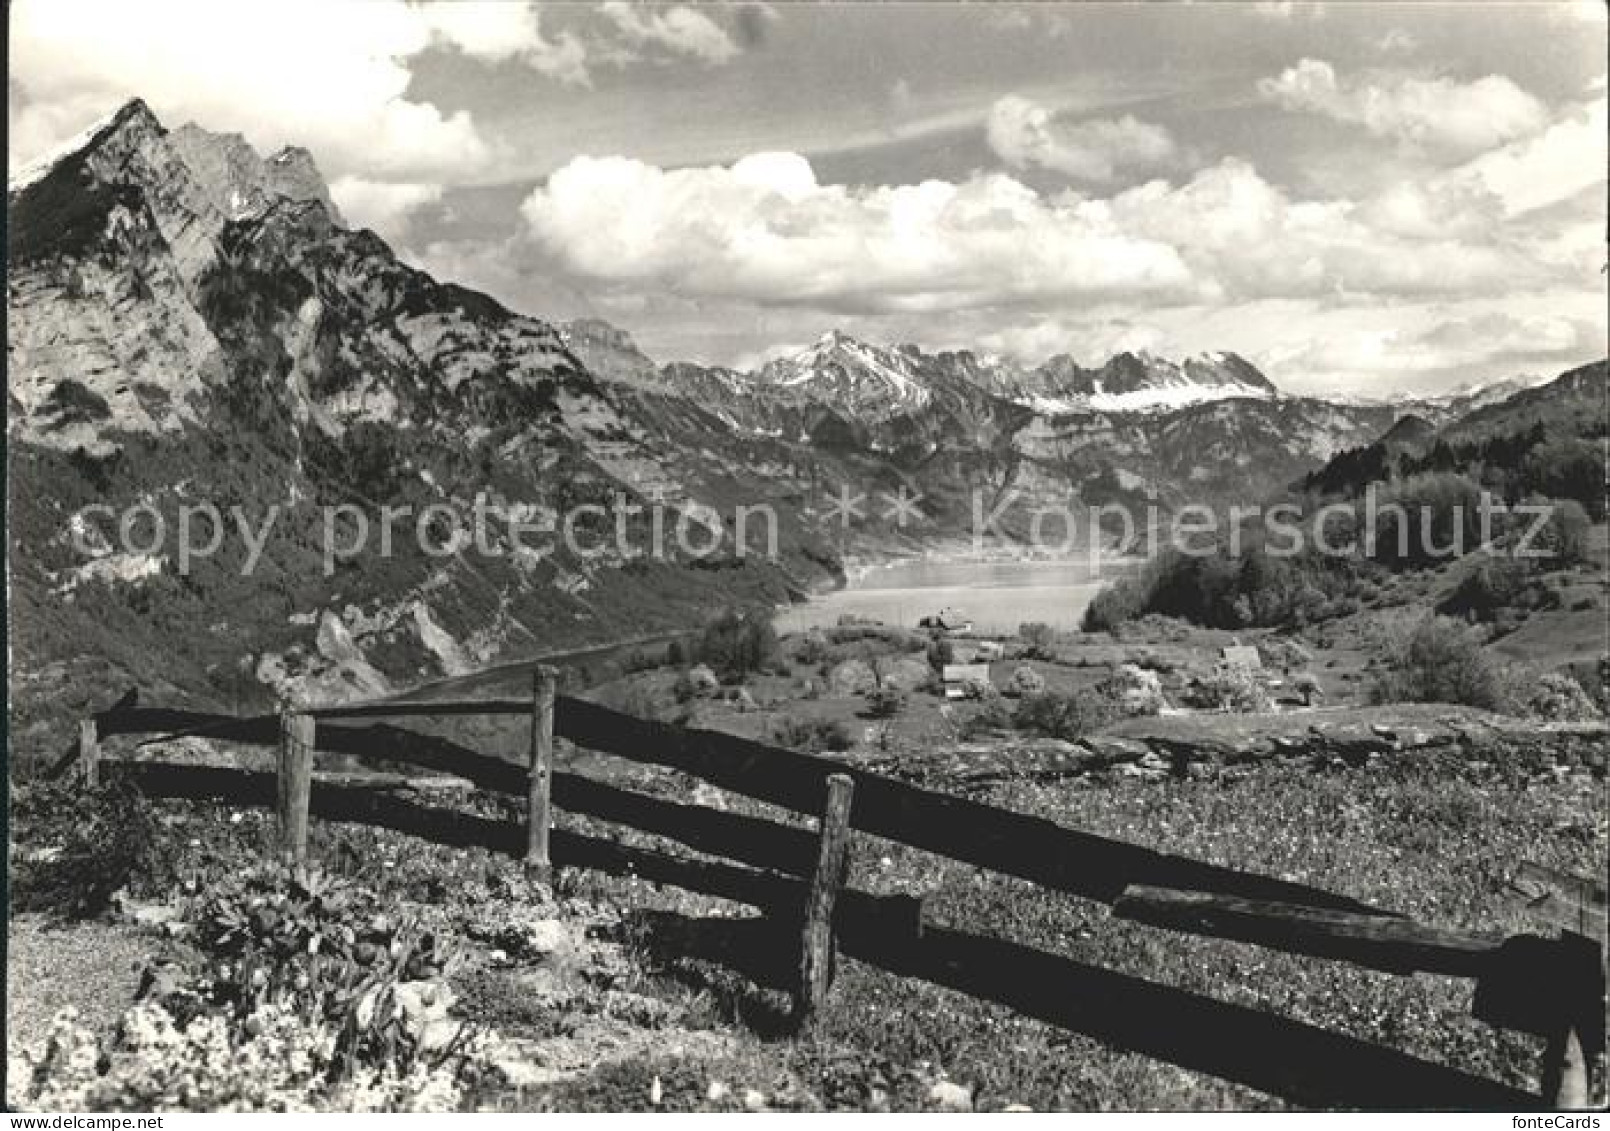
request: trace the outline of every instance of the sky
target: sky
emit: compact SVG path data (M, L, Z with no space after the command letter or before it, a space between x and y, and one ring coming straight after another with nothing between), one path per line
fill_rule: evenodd
M407 261L545 319L601 318L629 331L652 357L745 367L838 328L873 341L971 349L1033 364L1062 352L1089 366L1124 348L1170 356L1234 349L1291 392L1369 396L1427 393L1523 374L1548 375L1606 354L1606 10L1603 2L985 4L684 4L243 0L205 3L18 0L10 8L9 160L15 169L137 94L167 123L240 133L264 152L292 143L310 148L349 221L376 229Z

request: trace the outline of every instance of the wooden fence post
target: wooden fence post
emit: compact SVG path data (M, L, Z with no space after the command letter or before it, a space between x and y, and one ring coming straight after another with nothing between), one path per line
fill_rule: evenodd
M1542 1069L1542 1094L1547 1105L1558 1110L1582 1110L1594 1106L1593 1063L1604 1047L1605 987L1603 946L1600 940L1568 930L1561 933L1561 968L1556 973L1556 1027L1548 1034Z
M554 748L553 725L557 668L540 664L533 671L528 796L528 837L525 864L528 875L542 883L550 882L552 871L549 850L551 819L550 803Z
M93 787L99 785L99 755L98 726L94 717L80 720L78 742L78 762L81 769L82 781L86 786Z
M1541 1028L1547 1038L1541 1074L1543 1101L1555 1110L1585 1109L1593 1105L1593 1065L1605 1047L1607 927L1607 896L1605 886L1594 879L1527 862L1522 862L1509 887L1525 909L1545 930L1560 929L1549 963L1528 980L1526 1001L1539 1003L1548 1018Z
M849 820L854 788L853 780L845 774L833 774L827 778L827 798L821 822L819 855L804 906L799 987L795 1003L795 1023L801 1027L809 1025L827 996L834 958L833 913L838 894L845 882L848 870Z
M316 737L315 718L288 708L282 711L277 780L278 818L282 853L287 862L299 869L305 865L313 757Z
M1546 1106L1560 1110L1582 1109L1589 1106L1589 1070L1578 1030L1574 1024L1568 1021L1548 1038L1544 1058L1542 1080L1542 1093Z

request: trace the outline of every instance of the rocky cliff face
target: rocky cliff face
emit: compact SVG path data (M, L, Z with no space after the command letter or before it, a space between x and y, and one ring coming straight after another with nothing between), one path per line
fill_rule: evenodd
M832 576L832 554L814 549L797 521L783 524L780 560L695 559L670 542L662 559L633 556L651 538L649 505L663 503L667 527L690 515L703 524L745 485L730 458L677 446L586 368L559 328L407 266L374 233L345 227L307 155L291 149L264 160L241 140L188 127L170 132L136 101L87 134L78 147L9 186L9 419L14 619L20 714L88 705L109 679L126 679L204 702L272 694L365 695L506 657L682 625L731 600L778 600ZM585 505L597 508L576 524L574 552L541 519ZM144 506L141 549L126 548L116 517ZM194 548L212 544L211 506L226 526L212 552L186 552L182 523ZM484 548L466 549L476 511L489 515ZM644 508L615 524L607 512L616 501ZM382 541L384 507L404 516ZM111 508L87 523L79 512L93 504ZM514 520L533 524L522 540L509 532Z

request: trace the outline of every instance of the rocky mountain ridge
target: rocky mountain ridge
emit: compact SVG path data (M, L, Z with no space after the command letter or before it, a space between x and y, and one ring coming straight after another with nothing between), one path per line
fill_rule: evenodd
M1392 426L1398 410L1283 396L1243 358L1219 353L1177 363L1127 353L1089 371L1062 357L1027 371L970 352L868 345L840 332L750 372L650 360L626 333L598 320L556 325L410 267L375 233L346 226L305 151L259 157L242 139L189 126L169 131L136 101L9 186L8 412L16 720L88 706L109 680L125 679L204 704L287 693L317 700L380 694L430 678L544 650L685 625L730 602L781 602L842 579L845 562L971 540L978 508L1016 499L989 537L1026 538L1033 507L1121 502L1144 508L1265 499L1342 449L1366 444ZM171 539L186 511L207 503L264 533L254 550L233 535L186 571ZM134 552L113 544L114 527L83 528L89 504L158 515L171 538ZM656 504L670 509L662 524L701 529L719 553L644 555ZM776 514L775 556L736 554L734 512L743 505ZM892 519L873 506L852 524L831 503L841 491L918 497L916 515ZM524 546L506 526L571 513L586 553L547 540ZM373 517L387 507L437 515L378 549ZM481 509L502 524L483 548L451 523Z

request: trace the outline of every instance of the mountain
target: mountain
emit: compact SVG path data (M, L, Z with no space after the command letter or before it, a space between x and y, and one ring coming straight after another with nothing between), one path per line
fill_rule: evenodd
M689 555L672 542L660 558L642 558L661 502L672 530L685 520L714 536L713 518L737 499L766 500L769 485L742 453L736 462L673 446L570 350L565 330L408 266L373 232L345 227L307 154L292 149L262 160L238 138L165 127L137 100L85 133L77 146L8 185L8 462L14 726L92 705L111 681L135 682L176 700L225 706L287 694L322 700L370 695L535 651L683 626L734 600L782 601L839 576L836 558L787 510L780 519L778 558ZM556 535L515 529L586 504L597 508L577 525L575 550ZM463 552L476 514L486 515L485 550ZM140 517L140 537L121 538L116 515ZM643 510L612 522L616 500ZM112 519L84 519L92 504Z
M1031 370L967 351L926 352L914 345L876 346L837 331L825 334L809 348L769 363L753 373L678 363L661 367L660 392L698 400L739 433L809 444L816 453L872 452L938 499L964 497L971 486L987 484L990 492L1018 491L1027 506L1061 506L1072 496L1093 503L1123 499L1139 504L1222 503L1268 496L1340 450L1369 442L1392 425L1398 413L1388 405L1344 406L1281 394L1253 365L1233 353L1205 354L1178 364L1143 353L1118 355L1096 369L1082 369L1064 355Z
M925 408L936 391L974 389L1047 414L1079 412L1157 412L1224 399L1274 399L1280 394L1273 384L1248 361L1232 353L1204 353L1178 364L1146 353L1120 353L1095 369L1084 369L1064 354L1031 369L964 351L929 354L914 345L876 346L835 330L825 334L806 350L770 362L747 377L761 389L820 403L863 419L878 419Z
M1192 357L1179 364L1143 352L1117 354L1097 369L1083 369L1065 355L1054 357L1028 375L1027 387L1034 391L1029 402L1042 411L1053 412L1089 411L1116 412L1165 411L1223 399L1274 399L1280 395L1274 385L1250 363L1235 353L1211 352Z
M1461 414L1444 429L1442 435L1450 441L1467 440L1530 429L1540 424L1556 434L1604 435L1610 414L1607 410L1607 362L1602 360L1564 372L1546 383L1521 387L1502 399L1483 401Z
M1062 357L1030 369L972 352L873 345L836 332L752 372L651 360L627 333L597 319L553 324L405 264L377 234L345 224L308 153L293 148L262 158L240 138L187 125L171 132L136 100L8 185L8 456L13 732L25 740L50 719L104 705L105 688L135 683L170 701L236 709L291 695L318 702L384 694L422 681L548 650L689 626L727 604L778 604L840 581L853 562L973 544L975 515L1007 505L989 538L1027 539L1039 507L1127 503L1147 522L1147 508L1262 501L1344 449L1365 446L1393 426L1399 410L1285 396L1235 354L1207 354L1178 363L1124 353L1089 371ZM761 511L776 554L737 551L739 507ZM913 514L889 511L879 497L920 498ZM864 500L853 523L833 503L847 493Z
M658 365L641 351L630 334L600 319L580 319L560 326L560 335L567 348L580 359L589 371L605 380L627 384L652 386L658 384Z
M1603 514L1603 447L1610 430L1610 362L1601 361L1564 372L1548 383L1521 386L1500 399L1476 398L1466 402L1478 406L1438 426L1418 416L1405 416L1374 443L1341 452L1302 478L1301 489L1324 496L1358 496L1370 484L1429 472L1459 474L1513 501L1532 494L1575 499L1594 515Z
M857 418L876 420L925 408L933 396L932 382L924 380L918 369L923 356L913 346L893 349L868 345L838 331L830 331L807 349L790 357L772 360L751 376L753 381L769 391L784 395L797 392L801 397L829 404Z

